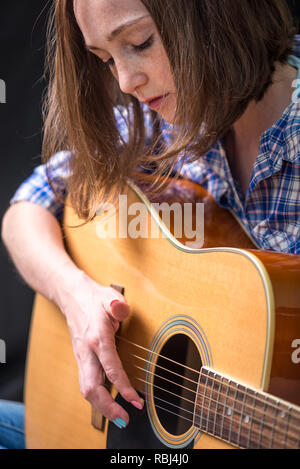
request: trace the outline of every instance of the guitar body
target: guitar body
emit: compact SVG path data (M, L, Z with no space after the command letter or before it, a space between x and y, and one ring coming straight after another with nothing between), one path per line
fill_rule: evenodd
M64 222L67 248L75 263L92 278L103 285L117 284L125 287L125 296L131 308L131 315L121 326L117 340L118 352L132 383L146 400L145 410L141 412L129 407L130 423L126 429L120 430L104 418L100 430L91 425L91 406L80 394L77 366L65 318L57 308L40 295L36 297L32 322L26 374L26 436L28 448L234 448L229 443L198 429L193 422L193 400L190 393L197 391L197 382L201 365L254 389L266 392L292 404L296 409L300 404L300 365L292 361L292 342L300 337L300 257L259 251L230 213L220 209L203 189L190 182L177 181L171 188L171 196L183 204L185 200L205 203L205 243L202 249L188 247L184 238L177 240L170 235L160 239L100 238L96 235L104 215L98 215L93 222L79 228L70 228L80 223L71 208L66 206ZM180 382L183 391L180 398L167 371L173 362L184 363L188 368ZM163 224L151 212L151 204L135 187L128 186L128 204L141 202L147 207L149 220L154 218L164 231ZM164 392L174 396L173 407L166 408L166 401L172 402ZM160 383L155 376L159 369L162 376ZM113 387L111 393L120 399Z

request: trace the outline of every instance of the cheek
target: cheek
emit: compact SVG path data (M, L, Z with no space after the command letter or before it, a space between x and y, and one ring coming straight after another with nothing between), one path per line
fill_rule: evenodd
M161 55L161 69L164 80L168 83L169 87L171 87L170 91L174 92L175 90L175 86L171 65L167 55L166 54L164 50L163 49L163 53Z
M174 91L175 87L174 88L174 83L173 76L170 63L167 55L162 45L159 46L155 52L151 66L153 73L162 80L167 83L169 87L171 86L170 91Z

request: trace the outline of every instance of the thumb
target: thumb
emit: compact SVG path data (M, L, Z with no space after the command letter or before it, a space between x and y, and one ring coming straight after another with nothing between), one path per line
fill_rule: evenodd
M110 304L110 310L109 312L113 318L119 321L122 321L127 318L130 312L130 308L128 304L126 302L115 299Z

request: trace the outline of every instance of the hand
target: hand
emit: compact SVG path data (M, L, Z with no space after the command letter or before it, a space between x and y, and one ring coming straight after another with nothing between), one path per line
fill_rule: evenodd
M64 288L60 293L60 307L65 314L71 335L74 353L78 364L80 388L82 395L101 413L107 418L113 421L117 418L121 418L127 425L129 421L129 417L127 413L120 405L115 402L104 385L104 372L109 380L116 388L123 398L139 409L143 408L143 402L129 381L116 350L115 339L115 334L119 327L121 321L129 315L130 309L124 297L112 287L104 287L95 282L82 271L78 271L72 280L72 290Z

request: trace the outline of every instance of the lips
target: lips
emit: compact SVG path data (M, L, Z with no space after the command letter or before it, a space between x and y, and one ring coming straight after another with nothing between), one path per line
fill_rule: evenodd
M154 109L158 109L161 105L163 101L167 98L168 94L167 94L165 95L164 95L157 97L151 99L144 102L151 108Z

